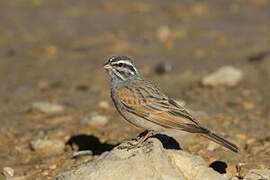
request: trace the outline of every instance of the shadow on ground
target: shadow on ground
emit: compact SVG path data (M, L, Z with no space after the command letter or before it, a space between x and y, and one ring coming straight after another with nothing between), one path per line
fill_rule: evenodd
M181 148L179 143L173 138L164 134L156 134L155 136L162 144L165 149L171 149L178 150L182 150L182 148Z
M212 162L209 166L210 167L221 174L225 174L226 172L227 167L228 167L226 163L222 161L216 161Z
M93 135L78 134L80 135L75 135L70 138L67 142L66 144L71 146L73 147L74 145L78 147L78 151L91 150L93 153L93 155L99 155L106 151L110 151L111 150L116 146L119 144L101 143L99 139L99 138Z

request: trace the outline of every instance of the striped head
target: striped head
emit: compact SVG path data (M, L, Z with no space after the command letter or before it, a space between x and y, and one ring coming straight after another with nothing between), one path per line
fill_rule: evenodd
M128 80L128 79L140 77L140 75L137 69L134 64L133 64L131 59L125 56L113 56L109 58L107 62L104 66L104 68L108 70L110 76L112 81L116 81L121 82Z

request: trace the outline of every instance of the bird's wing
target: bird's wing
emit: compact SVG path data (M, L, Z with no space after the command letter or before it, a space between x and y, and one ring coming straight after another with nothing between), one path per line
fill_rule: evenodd
M190 132L198 132L202 130L199 125L185 109L173 100L164 95L158 88L148 83L140 85L138 83L135 87L137 88L132 88L129 86L123 86L117 90L116 94L127 111L147 120L160 125L166 128L171 128L184 130Z

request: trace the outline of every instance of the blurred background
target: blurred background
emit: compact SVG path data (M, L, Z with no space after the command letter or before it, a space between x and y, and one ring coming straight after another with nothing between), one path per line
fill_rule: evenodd
M201 155L210 164L218 159L228 165L227 172L235 173L235 164L245 163L244 171L253 168L270 168L270 119L269 115L270 103L270 2L266 0L191 0L173 1L151 0L147 1L101 0L58 0L13 0L5 1L1 0L0 6L0 166L2 173L0 177L12 175L24 179L50 179L60 172L70 169L81 163L95 159L103 152L109 150L122 141L136 136L141 130L135 128L124 121L113 108L110 96L110 84L108 76L103 69L103 65L111 55L127 55L133 59L144 76L157 84L170 96L186 104L204 125L216 131L240 146L241 153L237 156L201 138L185 140L185 150ZM90 150L90 155L72 159L72 154L79 150Z

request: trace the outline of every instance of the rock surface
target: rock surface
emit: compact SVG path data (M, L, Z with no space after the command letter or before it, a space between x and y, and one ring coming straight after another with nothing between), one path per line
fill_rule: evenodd
M257 169L253 169L255 170L250 170L246 176L245 175L244 180L269 180L270 178L270 170L268 169L263 169L261 170Z
M181 150L169 149L165 149L160 141L155 138L150 138L142 147L129 150L120 147L126 147L128 143L124 143L115 148L110 152L106 152L104 153L94 161L80 166L75 170L63 173L56 178L58 180L91 180L97 179L101 180L105 179L116 180L136 179L145 180L151 179L178 180L190 179L197 180L226 180L229 178L222 175L211 169L201 157L192 155Z

